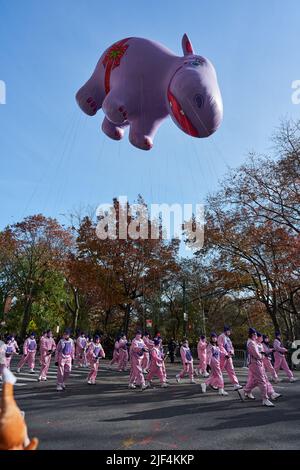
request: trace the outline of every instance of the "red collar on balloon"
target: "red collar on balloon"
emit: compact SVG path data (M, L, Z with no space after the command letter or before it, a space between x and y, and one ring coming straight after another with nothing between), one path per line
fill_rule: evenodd
M184 112L178 100L175 96L170 90L171 84L174 77L178 71L185 66L180 66L175 72L172 77L169 84L167 94L168 100L174 117L182 129L188 134L195 137L199 137L199 133L190 120Z

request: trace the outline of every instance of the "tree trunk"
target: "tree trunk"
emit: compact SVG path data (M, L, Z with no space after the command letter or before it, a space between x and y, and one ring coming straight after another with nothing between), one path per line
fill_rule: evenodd
M127 337L129 327L130 319L131 308L131 304L126 304L125 308L124 309L125 313L124 315L123 330Z
M107 332L107 328L109 319L111 312L111 308L110 308L106 310L105 313L104 328L105 332Z
M31 298L28 298L25 304L24 310L22 323L21 330L20 334L21 340L24 340L26 335L27 328L31 318L31 312L32 302Z
M74 311L74 316L72 329L74 333L76 332L78 323L79 310L80 309L76 307Z
M79 292L77 288L72 286L73 285L69 284L71 288L73 294L74 302L74 307L70 305L68 301L66 303L67 308L68 308L71 313L73 317L72 326L73 331L75 334L78 325L78 321L80 308L79 299Z

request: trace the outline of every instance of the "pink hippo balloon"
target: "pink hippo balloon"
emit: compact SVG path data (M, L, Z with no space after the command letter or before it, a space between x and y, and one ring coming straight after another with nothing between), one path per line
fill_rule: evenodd
M169 115L180 129L191 136L200 138L209 136L217 130L221 123L223 115L223 106L215 69L209 60L195 54L190 40L185 33L182 39L183 57L179 57L159 43L141 38L127 38L117 42L106 50L101 57L91 77L77 93L76 98L81 109L88 115L95 115L101 107L105 115L102 125L103 132L114 140L119 140L123 137L125 128L130 126L129 139L132 144L140 149L147 150L152 148L155 134L162 121Z

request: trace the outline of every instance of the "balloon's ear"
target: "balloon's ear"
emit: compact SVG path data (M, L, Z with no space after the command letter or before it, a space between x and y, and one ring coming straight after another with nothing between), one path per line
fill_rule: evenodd
M194 54L194 52L192 44L190 40L187 35L188 34L184 34L182 38L182 47L184 55L184 56Z

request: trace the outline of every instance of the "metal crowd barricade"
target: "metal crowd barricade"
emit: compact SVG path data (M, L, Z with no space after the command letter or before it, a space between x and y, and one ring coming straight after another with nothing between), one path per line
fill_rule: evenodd
M235 367L247 367L247 354L245 350L237 349L235 349L235 354L233 358L233 363Z

